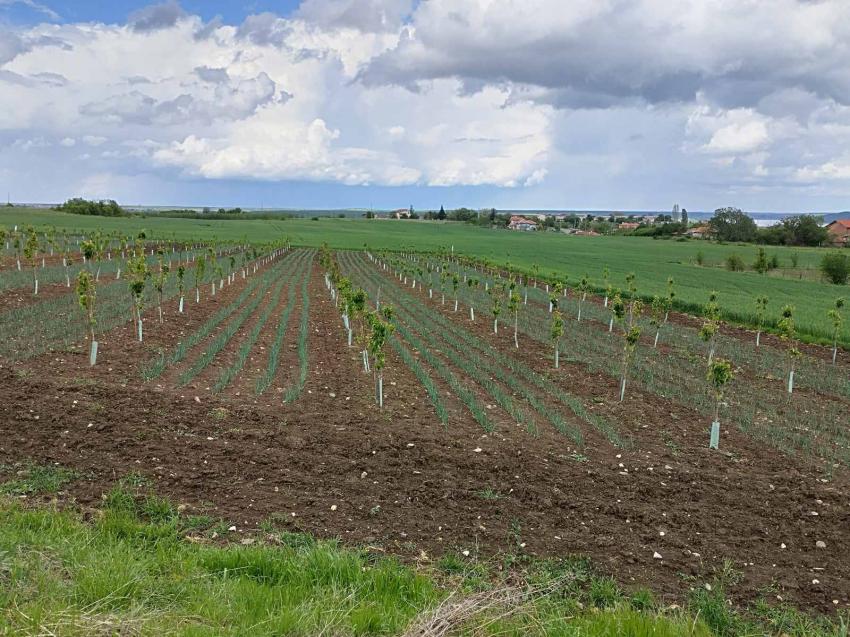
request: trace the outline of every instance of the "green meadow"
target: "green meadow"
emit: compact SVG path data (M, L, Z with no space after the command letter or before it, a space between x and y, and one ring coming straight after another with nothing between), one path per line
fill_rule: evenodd
M531 271L532 265L539 265L542 274L565 276L573 282L586 273L594 284L601 288L603 268L608 267L614 287L625 287L624 275L634 271L639 294L645 297L665 293L668 276L675 279L677 301L681 309L697 313L712 289L717 291L725 319L750 325L754 319L755 297L768 295L770 323L786 303L794 306L799 335L806 340L831 342L832 328L827 313L838 296L848 296L847 286L835 286L821 281L817 269L825 249L809 248L766 247L767 257L777 256L779 268L764 276L751 271L731 272L722 266L730 254L738 254L748 266L755 260L759 247L751 245L723 244L697 240L682 241L620 236L606 237L579 237L553 233L524 233L485 229L462 223L332 218L264 220L203 220L150 217L110 218L81 216L44 210L12 208L0 211L0 226L24 225L49 226L88 233L97 229L135 234L144 229L149 238L188 240L245 240L258 243L288 236L294 245L318 246L324 243L338 249L404 250L419 251L449 250ZM846 321L840 341L850 347L850 321Z

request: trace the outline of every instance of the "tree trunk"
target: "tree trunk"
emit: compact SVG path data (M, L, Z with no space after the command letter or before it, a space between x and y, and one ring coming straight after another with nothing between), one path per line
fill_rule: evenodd
M555 368L558 369L559 367L559 349L557 345L555 347L555 354L554 358Z
M519 349L518 340L518 312L515 312L514 337L515 348Z

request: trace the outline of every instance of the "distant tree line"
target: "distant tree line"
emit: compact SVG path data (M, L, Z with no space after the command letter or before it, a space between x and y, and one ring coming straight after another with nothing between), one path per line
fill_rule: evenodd
M708 221L713 237L719 241L759 243L770 245L801 246L819 246L827 242L828 230L820 225L823 218L812 215L797 215L784 218L780 223L764 228L759 228L751 217L736 207L724 207L716 210L713 217Z
M108 200L92 201L81 198L72 198L61 204L54 209L73 214L113 217L127 216L126 211L114 200Z

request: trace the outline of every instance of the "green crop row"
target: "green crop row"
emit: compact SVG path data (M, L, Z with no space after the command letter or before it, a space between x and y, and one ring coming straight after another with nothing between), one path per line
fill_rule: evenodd
M172 352L167 356L163 353L145 367L141 373L145 381L156 379L168 368L182 361L191 349L206 338L211 332L243 305L248 298L252 295L259 285L268 279L271 270L258 277L252 277L240 294L233 302L220 309L194 332L179 342ZM291 256L291 253L284 256L274 270L284 265Z
M302 284L302 310L297 345L299 364L297 380L286 390L284 397L284 402L289 403L293 402L301 395L307 379L309 362L308 355L309 311L309 290L308 285L311 277L304 277Z
M267 270L261 279L258 292L236 317L229 322L222 331L217 334L207 346L204 351L189 368L181 373L177 381L180 386L185 385L198 375L216 356L245 322L254 312L262 301L265 294L283 266L283 262L279 262L277 266Z
M275 375L279 360L280 352L287 330L289 319L295 305L296 285L289 285L287 304L279 319L274 341L270 347L266 371L257 381L255 391L259 395L265 392L271 384ZM312 268L312 264L315 252L310 250L308 261L306 265L306 271L301 275L308 278Z

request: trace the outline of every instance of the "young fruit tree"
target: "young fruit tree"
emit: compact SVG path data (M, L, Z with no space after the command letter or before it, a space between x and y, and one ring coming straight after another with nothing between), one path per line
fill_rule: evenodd
M843 322L843 318L841 314L841 310L844 305L844 298L838 298L835 302L834 307L828 311L828 317L831 321L833 325L833 343L832 364L835 365L837 357L837 344Z
M184 298L185 278L185 274L186 270L184 265L180 264L176 270L178 291L179 299L179 304L178 311L182 314L184 310Z
M724 389L727 383L733 378L732 367L730 362L726 360L718 358L711 363L708 368L707 377L712 386L715 398L715 406L714 419L712 423L710 435L710 449L719 449L720 426L719 417L720 406L722 402L724 394Z
M457 273L452 273L452 287L454 298L454 312L458 312L458 298L459 278Z
M488 294L491 298L491 313L493 317L494 334L498 334L498 320L502 310L502 284L494 284L494 286L488 290Z
M589 288L589 282L586 273L581 279L576 288L577 295L579 298L577 321L580 322L582 315L583 304L586 298Z
M97 357L98 344L95 338L95 329L96 325L95 316L96 284L94 278L89 271L84 269L79 272L76 283L76 289L79 305L85 313L90 335L90 365L95 366Z
M200 300L200 285L203 281L205 275L206 265L206 257L201 253L197 258L194 270L194 285L196 293L196 305Z
M661 328L663 324L666 307L666 298L662 298L656 295L652 299L650 306L650 324L656 329L653 347L657 349Z
M609 297L612 296L612 287L610 281L610 272L607 266L603 268L602 275L603 287L605 291L603 307L606 308L608 307Z
M755 301L756 305L756 326L757 330L756 337L756 347L760 347L760 338L765 321L768 303L768 296L758 296Z
M612 312L618 323L622 326L624 340L621 367L620 402L624 401L628 372L632 363L641 332L637 322L642 310L642 302L638 299L633 299L629 302L627 310L626 305L618 293L612 300Z
M164 292L164 288L167 282L170 271L170 265L164 261L163 252L161 248L158 252L158 270L153 279L154 287L157 293L158 301L158 312L159 324L163 323L163 316L162 307Z
M131 258L128 262L128 273L130 277L129 290L130 288L134 318L137 324L137 330L139 343L143 341L143 329L142 314L144 307L144 293L147 279L150 275L143 247L137 255Z
M508 288L508 304L507 302L508 310L513 314L514 322L514 338L515 348L519 349L518 340L518 314L520 303L520 297L518 292L516 289L516 283L514 279L511 279Z
M709 302L705 305L704 310L705 319L700 330L700 336L702 340L708 344L709 352L707 364L711 367L714 357L717 338L719 331L719 323L720 311L717 302L717 293L712 291L709 298Z
M38 238L35 229L30 226L26 232L26 239L24 247L24 257L31 264L33 275L34 295L38 295Z
M478 279L471 277L467 279L467 285L471 293L473 289L480 287L479 286L480 284ZM475 322L474 303L472 295L470 295L470 320Z
M781 341L788 343L789 370L787 386L787 390L789 395L793 393L793 389L796 359L802 354L795 344L796 330L793 317L794 308L787 304L782 310L780 319L777 325Z
M22 271L21 262L21 254L22 248L21 233L16 230L13 230L12 235L12 242L15 254L17 271Z
M552 340L554 349L554 367L559 369L559 345L564 333L564 319L559 309L552 312L552 319L550 332L550 336Z
M558 309L560 297L564 288L563 284L559 281L556 281L552 286L549 292L548 298L549 300L549 312L552 313L556 309Z
M367 310L368 301L366 292L361 288L357 288L351 292L348 310L350 314L350 323L354 323L357 327L358 333L356 339L358 345L362 347L361 351L363 362L364 372L368 373L370 370L368 350L368 340L365 331L365 314Z
M92 261L96 252L96 246L94 242L90 240L84 240L80 245L80 250L83 256L84 264L87 264L90 269Z
M674 281L673 277L668 277L667 282L667 294L664 321L665 325L668 322L670 309L672 309L675 301L676 293L674 287Z
M391 306L384 306L381 312L368 312L365 316L370 328L368 343L368 349L372 357L374 370L376 377L376 400L380 408L383 408L383 371L385 364L384 346L396 327L392 324L393 310Z

